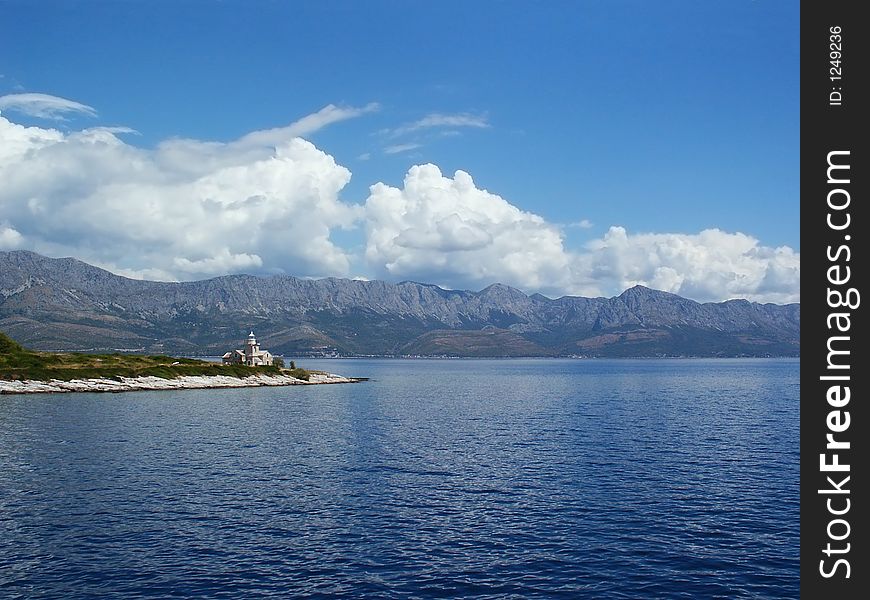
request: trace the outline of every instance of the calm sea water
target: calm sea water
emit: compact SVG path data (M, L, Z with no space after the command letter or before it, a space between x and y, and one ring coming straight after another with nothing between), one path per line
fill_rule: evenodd
M300 362L307 366L373 379L363 384L262 389L0 397L0 597L7 598L292 598L798 598L799 364L796 360L504 360L337 360Z

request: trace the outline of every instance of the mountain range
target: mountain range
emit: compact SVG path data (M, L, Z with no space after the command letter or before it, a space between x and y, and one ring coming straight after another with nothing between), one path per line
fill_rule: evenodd
M231 275L200 281L172 283L128 279L72 258L50 258L26 251L0 252L0 330L32 349L67 351L130 351L192 355L216 355L240 346L250 329L255 331L264 349L289 356L335 355L506 356L598 356L621 357L686 356L798 356L800 349L800 305L760 304L738 299L715 303L703 303L637 285L612 298L563 297L552 299L496 283L478 292L441 289L437 286L413 282L393 283L332 278L312 280L283 275L271 276Z

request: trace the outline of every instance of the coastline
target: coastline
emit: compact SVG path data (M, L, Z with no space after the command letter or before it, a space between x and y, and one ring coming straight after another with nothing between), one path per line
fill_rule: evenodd
M53 379L48 381L24 380L0 380L0 395L11 394L58 393L79 392L116 392L155 390L206 389L276 386L337 384L342 383L358 383L366 378L353 378L327 373L311 373L309 382L286 375L270 375L256 374L243 378L221 375L193 376L180 376L172 379L168 379L152 376L112 379L100 378L77 379L66 381Z

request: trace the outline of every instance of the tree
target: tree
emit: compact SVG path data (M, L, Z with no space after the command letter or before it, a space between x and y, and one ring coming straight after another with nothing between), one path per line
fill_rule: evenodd
M273 357L273 366L278 366L276 367L282 368L285 366L284 359L281 357Z

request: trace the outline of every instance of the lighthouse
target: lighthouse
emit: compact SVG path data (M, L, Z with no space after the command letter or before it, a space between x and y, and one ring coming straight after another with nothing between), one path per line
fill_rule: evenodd
M241 364L249 366L269 365L273 365L273 358L270 352L265 350L261 350L259 344L253 331L251 331L246 341L244 349L231 351L223 355L223 363L228 365L233 364Z

